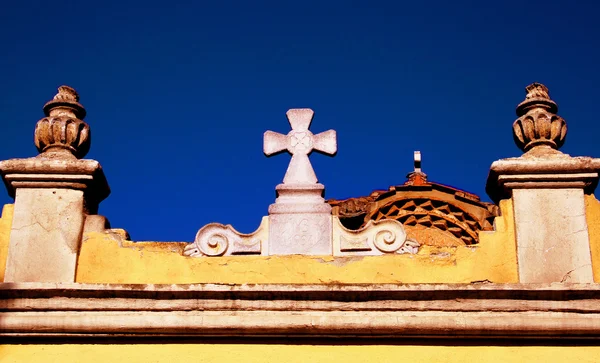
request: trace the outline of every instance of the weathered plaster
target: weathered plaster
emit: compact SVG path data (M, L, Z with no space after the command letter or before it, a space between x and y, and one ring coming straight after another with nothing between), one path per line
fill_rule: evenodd
M291 336L316 339L339 338L379 341L384 338L398 340L417 337L423 344L429 339L459 337L466 339L556 339L560 341L600 338L600 287L596 284L499 284L491 283L469 284L297 284L145 284L9 283L0 285L0 338L10 337L16 340L70 338L77 337L91 341L108 336L112 338L201 337L229 337L229 341L242 338L285 338Z
M434 362L536 362L570 362L587 363L597 362L597 358L600 354L600 347L578 346L521 346L517 347L505 346L454 346L448 345L339 345L239 344L179 344L93 345L89 344L75 345L70 344L56 345L5 345L0 347L0 359L4 362L81 362L82 357L90 358L90 361L107 362L125 361L129 363L144 362L164 362L183 361L206 362L243 362L247 363L280 362L294 363L315 362L344 362L348 363L369 362L396 362L405 361L413 363Z
M13 217L14 206L15 205L11 204L4 205L0 219L0 281L4 281L4 276L6 265L6 260L7 260L11 226Z
M396 255L334 258L330 256L227 256L216 258L188 258L181 255L186 243L131 242L122 240L114 234L94 233L85 234L78 262L76 282L89 283L152 283L156 284L217 283L235 284L274 283L318 284L323 283L465 283L485 281L500 282L518 282L513 210L511 200L504 200L499 204L503 215L495 219L496 232L481 232L479 245L475 247L440 247L425 246L415 255Z
M600 203L593 194L584 196L585 203L587 226L588 230L592 264L594 275L594 281L598 283L600 280Z

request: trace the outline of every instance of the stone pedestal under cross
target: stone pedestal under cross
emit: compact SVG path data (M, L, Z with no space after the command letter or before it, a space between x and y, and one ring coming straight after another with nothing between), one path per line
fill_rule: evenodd
M331 217L331 206L325 202L323 197L324 186L319 183L308 157L313 150L331 155L335 154L337 150L336 131L330 130L315 135L308 130L315 112L310 109L290 109L286 114L292 127L291 131L286 135L268 131L264 135L264 154L270 156L286 150L293 155L282 183L276 187L277 199L269 208L269 255L296 254L328 255L332 254Z

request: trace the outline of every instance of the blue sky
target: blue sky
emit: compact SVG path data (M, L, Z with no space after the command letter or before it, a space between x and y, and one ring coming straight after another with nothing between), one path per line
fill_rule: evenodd
M101 162L113 192L101 205L100 213L107 216L115 228L126 228L135 240L192 241L198 228L211 221L231 224L241 232L253 232L275 197L274 187L282 181L290 157L285 154L267 158L262 154L262 136L266 129L286 133L290 130L284 113L290 108L311 108L316 112L311 131L338 130L338 154L333 158L317 154L310 156L318 178L326 187L327 199L367 195L373 190L403 183L411 169L414 149L423 153L423 168L431 180L458 187L489 200L483 188L492 161L521 154L511 138L515 107L525 96L524 86L535 81L546 84L569 128L564 153L599 156L597 106L600 95L599 3L567 1L426 2L374 1L227 1L163 2L11 1L3 4L0 13L0 117L3 123L0 159L36 156L32 138L35 124L43 115L41 108L63 83L79 91L93 135L91 150L87 157ZM0 193L0 204L13 202L6 193Z

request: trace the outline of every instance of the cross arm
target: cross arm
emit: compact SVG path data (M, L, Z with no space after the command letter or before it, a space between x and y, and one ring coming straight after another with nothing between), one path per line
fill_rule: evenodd
M313 149L319 152L330 155L335 155L337 151L337 138L335 130L330 130L314 135L314 142Z
M263 151L266 156L270 156L281 152L287 149L287 136L282 134L270 131L265 131L264 136Z

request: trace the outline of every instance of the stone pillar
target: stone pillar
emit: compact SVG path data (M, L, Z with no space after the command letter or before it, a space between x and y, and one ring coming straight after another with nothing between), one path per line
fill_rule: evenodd
M584 200L584 194L593 193L599 179L600 159L585 157L572 157L557 150L564 144L566 133L566 121L556 114L558 107L550 98L546 87L537 83L528 86L526 99L517 108L518 117L513 126L514 140L524 153L521 157L498 160L492 164L486 189L491 198L496 202L502 199L512 198L514 209L520 283L568 282L585 283L593 282L590 247Z
M317 179L308 157L313 150L327 154L333 155L337 152L336 132L331 130L315 135L308 130L315 112L310 109L291 109L286 114L293 129L286 135L267 131L264 136L264 153L269 156L286 150L293 155L282 184L276 187L277 200L269 208L269 255L288 255L292 254L315 255L332 255L333 251L332 236L332 223L331 206L324 201L324 187Z
M9 193L15 199L15 203L4 282L75 282L77 258L86 216L97 213L98 205L110 192L100 164L93 160L80 160L90 148L90 127L82 120L85 116L85 109L78 103L79 97L72 88L63 85L56 96L43 107L46 117L37 122L35 133L35 143L40 153L37 157L25 159L13 159L0 162L0 172Z

